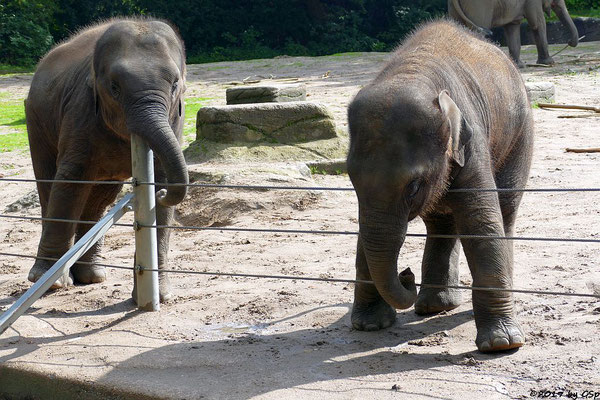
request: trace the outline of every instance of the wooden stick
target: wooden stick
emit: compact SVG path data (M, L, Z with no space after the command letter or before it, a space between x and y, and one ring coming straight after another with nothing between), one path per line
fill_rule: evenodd
M586 148L581 149L573 148L566 148L566 152L579 153L596 153L600 152L600 148L590 148L584 149Z
M538 103L538 106L541 108L563 109L570 109L581 110L592 111L596 113L600 113L600 107L588 106L576 105L560 104Z
M570 115L560 115L556 118L569 119L584 118L597 117L595 118L600 117L600 113L592 113L594 114L586 113L588 114Z

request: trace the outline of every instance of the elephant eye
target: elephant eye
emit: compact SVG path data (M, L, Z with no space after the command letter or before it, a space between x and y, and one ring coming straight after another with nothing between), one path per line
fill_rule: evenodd
M171 94L173 97L176 93L179 85L179 81L178 80L174 82L171 89Z
M120 88L119 84L115 81L111 81L110 90L111 94L114 98L118 98L120 94Z
M421 180L417 179L416 179L409 183L406 188L405 195L407 199L412 200L418 193L421 187Z

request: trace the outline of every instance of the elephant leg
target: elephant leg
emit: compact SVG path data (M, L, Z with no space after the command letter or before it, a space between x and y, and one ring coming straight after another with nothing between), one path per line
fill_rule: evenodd
M396 310L384 301L373 284L356 283L354 293L354 302L351 317L352 326L358 330L373 331L389 327L395 323L396 315ZM371 280L371 276L369 270L360 235L357 241L356 264L356 280Z
M520 347L524 342L524 335L514 315L514 301L512 293L505 292L473 290L472 300L477 330L476 344L479 350L484 352L505 350ZM461 241L473 279L473 287L512 288L512 244L503 239L462 239ZM491 192L471 193L451 193L449 198L459 234L468 235L501 236L505 234L502 214L497 193ZM478 170L479 178L470 177L469 182L463 182L459 187L492 188L496 187L491 171L485 170L485 166L489 161L485 160Z
M158 270L163 270L168 268L168 257L171 229L166 229L157 229ZM172 288L169 277L167 273L159 271L159 299L162 304L173 297ZM174 207L166 207L156 204L156 213L157 225L173 225L174 219ZM167 179L161 169L155 168L155 181L164 183ZM133 299L137 302L137 290L136 279L134 279L134 287L132 293ZM156 185L156 191L163 189L165 186ZM155 165L158 165L158 160L155 160Z
M48 203L44 214L45 218L76 220L80 219L81 214L91 189L91 185L62 183L54 182L52 186L48 198ZM38 257L60 258L71 246L76 227L76 223L66 222L46 222L42 227L42 233L38 248ZM83 180L83 170L81 166L76 166L70 163L59 167L55 179L60 180ZM29 272L28 279L32 282L36 282L47 270L51 268L55 261L37 259ZM63 287L73 283L68 271L52 285L52 289Z
M86 205L81 216L81 220L86 221L98 221L102 216L106 207L112 203L116 198L123 185L95 185L92 189ZM97 258L100 251L102 239L92 246L80 259L83 263L77 263L71 268L71 272L76 283L87 284L103 282L106 278L106 272L104 267L92 264ZM80 239L94 226L90 224L78 224L75 237L76 242Z
M551 65L555 64L554 60L549 54L546 27L546 22L543 11L540 7L535 7L534 2L530 2L525 11L525 15L532 31L538 54L537 64Z
M459 285L459 270L458 263L460 251L460 244L457 239L450 239L428 238L426 242L422 264L422 284L449 285ZM455 309L461 304L461 295L459 290L421 287L415 305L415 313L422 315ZM443 234L451 235L456 234L456 229L452 215L436 215L424 218L428 235Z
M512 58L519 68L523 68L525 65L520 59L521 40L520 33L520 21L518 22L509 24L504 26L504 32L507 43L509 49L509 53Z
M157 229L158 258L159 280L159 289L160 301L163 302L170 300L173 296L172 289L168 273L159 271L168 268L168 257L171 229ZM169 207L157 206L157 225L173 225L174 219L174 207Z

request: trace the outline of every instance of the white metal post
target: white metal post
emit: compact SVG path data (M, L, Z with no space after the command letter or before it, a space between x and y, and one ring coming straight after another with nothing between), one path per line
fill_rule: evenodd
M134 297L139 309L147 311L158 311L160 307L159 300L158 264L157 243L157 233L156 228L150 228L146 226L156 226L155 189L154 185L134 185L134 190L135 235L136 269L134 273ZM154 169L153 154L146 142L136 135L132 135L131 140L132 168L132 175L135 182L154 182Z

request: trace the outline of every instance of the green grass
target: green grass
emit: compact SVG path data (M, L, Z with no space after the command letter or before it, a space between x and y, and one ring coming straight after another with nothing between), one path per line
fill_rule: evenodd
M0 152L4 152L28 148L28 143L25 119L24 103L22 99L10 99L8 93L4 92L0 92L0 129L11 132L6 134L0 134Z
M594 9L573 10L569 9L569 15L572 17L570 18L585 17L600 18L600 8L592 8ZM549 21L557 21L559 20L555 13L552 13L552 17L546 19Z
M342 53L336 53L329 55L323 57L354 57L359 56L363 54L362 52L344 52Z
M0 64L0 75L15 74L33 73L35 69L35 67L31 66L26 67L20 66L15 66L7 64Z
M4 92L0 92L0 129L3 131L9 131L12 133L0 134L0 153L5 152L24 149L28 148L28 142L23 100L18 100L10 99L8 93ZM185 100L186 106L186 115L184 123L184 137L187 143L195 140L196 128L196 115L198 111L211 98L192 97Z
M187 142L195 141L196 129L196 115L198 111L207 101L212 100L211 98L193 97L189 97L185 99L185 117L183 133L184 140Z
M229 66L215 66L211 67L207 67L206 70L209 71L215 71L225 69L232 68Z

